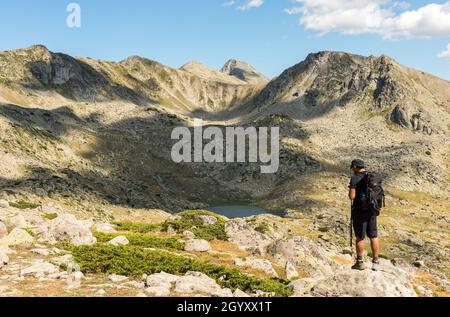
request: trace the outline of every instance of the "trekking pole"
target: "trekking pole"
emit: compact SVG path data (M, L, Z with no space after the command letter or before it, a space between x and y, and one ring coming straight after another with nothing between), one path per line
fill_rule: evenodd
M353 255L353 200L351 203L351 209L350 226L350 244L352 252Z

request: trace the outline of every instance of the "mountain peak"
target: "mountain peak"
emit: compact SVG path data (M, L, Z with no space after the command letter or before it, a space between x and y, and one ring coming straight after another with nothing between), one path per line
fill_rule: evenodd
M243 85L247 83L237 78L216 70L206 65L196 61L191 61L179 68L183 71L185 71L207 80L211 80L230 84Z
M258 71L252 66L242 61L231 59L224 64L223 68L222 66L221 72L239 79L253 85L261 85L265 84L269 81L267 77L262 74Z

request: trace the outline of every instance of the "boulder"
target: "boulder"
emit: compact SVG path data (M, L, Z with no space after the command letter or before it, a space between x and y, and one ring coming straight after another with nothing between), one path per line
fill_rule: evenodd
M145 287L145 283L143 282L132 281L128 282L124 285L126 286L133 287L131 288L144 289Z
M124 245L128 245L130 243L128 239L124 236L119 236L109 241L108 244L110 244L115 246Z
M222 289L215 281L204 274L199 272L188 272L184 277L180 277L175 283L175 287L174 292L178 294L189 295L202 295L216 297L232 297L233 293L228 289Z
M45 275L54 274L59 272L59 268L56 266L50 263L45 261L39 260L40 261L35 261L32 265L22 270L21 269L20 275L25 277L31 275L36 276L40 276Z
M295 262L290 260L286 262L285 271L287 280L293 280L298 278L299 276L299 274L295 266Z
M234 293L233 292L233 297L242 298L246 298L251 297L251 296L239 289L236 289Z
M374 272L369 270L363 271L349 271L341 272L323 280L312 287L311 294L314 296L337 297L418 297L409 279L400 277L392 274L380 271Z
M108 276L109 280L115 283L118 283L123 282L128 280L128 277L115 274L113 274Z
M163 272L155 274L154 274L147 277L146 282L146 286L150 288L166 288L170 289L172 287L172 283L175 283L179 278L179 276L174 275Z
M201 215L197 216L203 221L203 224L207 226L216 224L218 220L216 217L207 215Z
M184 238L189 239L195 239L196 235L195 237L195 234L190 231L184 231L183 234Z
M330 259L329 254L321 247L318 244L314 243L308 239L301 237L294 237L287 240L278 240L272 243L267 249L269 254L281 265L285 265L287 261L292 261L293 265L297 267L302 271L312 277L334 274L337 270L342 269L340 265Z
M236 259L235 260L235 264L238 266L245 267L249 267L254 269L259 270L269 275L276 277L278 277L277 273L274 269L270 261L269 261L265 259L258 259L250 257L249 258L241 259L240 258Z
M173 285L180 277L170 274L163 272L151 275L146 278L146 283L147 289L146 287L145 293L151 296L162 297L169 296L171 292Z
M67 254L62 256L56 257L51 259L51 262L57 265L62 265L69 266L74 264L74 260L72 255L71 254Z
M108 223L98 223L93 226L93 230L102 233L110 234L112 233L116 233L117 231L114 226Z
M10 207L9 203L5 200L4 199L0 199L0 208L8 208Z
M209 242L205 240L201 240L195 239L188 242L185 247L185 251L192 252L208 252L212 250L211 246Z
M33 242L33 238L29 233L22 229L16 228L10 232L7 236L0 240L0 246L31 246Z
M8 223L6 224L11 228L19 228L23 229L28 227L28 224L23 215L18 214L9 219Z
M47 222L39 227L36 232L40 237L40 241L51 243L64 242L69 242L77 246L86 245L92 245L97 242L96 238L92 234L90 228L84 225L83 222L77 220L74 215L64 214L57 217L57 218Z
M230 221L225 224L225 231L227 235L229 241L235 244L244 249L249 250L256 251L253 253L262 254L265 252L265 248L272 243L272 239L264 234L256 231L246 220L242 219L237 219Z
M290 284L294 292L294 297L299 297L310 296L311 292L315 285L317 285L317 284L325 279L325 277L318 277L314 278L306 278L295 281Z
M151 296L156 297L168 297L170 294L171 293L170 288L161 286L162 287L149 287L145 289L145 293Z

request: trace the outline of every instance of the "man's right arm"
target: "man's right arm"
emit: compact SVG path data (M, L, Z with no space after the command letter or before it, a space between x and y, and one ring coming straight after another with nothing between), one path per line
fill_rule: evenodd
M356 189L354 188L350 188L349 194L349 198L352 202L353 201L356 199Z
M349 198L352 202L353 201L356 199L356 195L357 179L356 181L355 177L352 177L350 181L349 190Z

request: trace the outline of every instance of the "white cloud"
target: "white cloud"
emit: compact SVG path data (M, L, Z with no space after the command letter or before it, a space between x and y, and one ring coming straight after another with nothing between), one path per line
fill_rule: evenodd
M235 5L236 1L235 0L232 0L228 1L222 4L223 7L230 7Z
M450 44L447 45L447 50L444 51L438 54L437 57L442 58L450 58Z
M244 11L252 9L261 7L264 3L264 0L241 0L239 5L239 1L235 0L230 0L222 4L222 7L236 7L237 10Z
M251 9L260 7L261 6L264 4L264 0L245 0L247 1L243 4L237 7L238 10L242 10L243 11Z
M433 3L414 10L408 10L407 3L389 0L293 0L298 4L292 8L286 10L287 13L292 15L297 14L301 15L299 22L305 29L317 32L321 35L334 32L351 35L356 35L369 33L378 34L387 39L417 37L450 36L450 1L442 4Z

